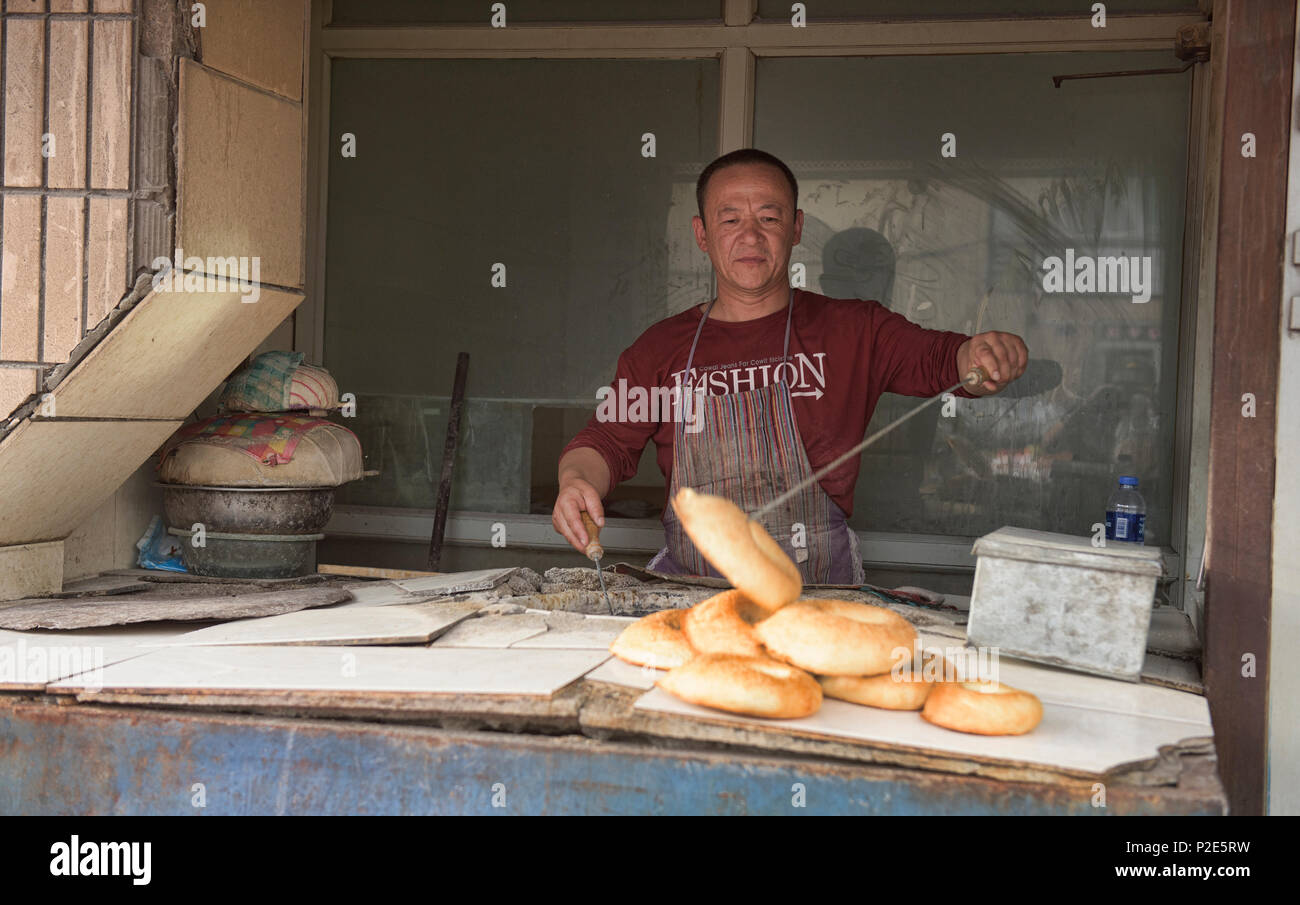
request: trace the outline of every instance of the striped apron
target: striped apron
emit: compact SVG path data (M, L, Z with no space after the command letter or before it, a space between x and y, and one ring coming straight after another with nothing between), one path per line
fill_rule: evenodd
M670 500L683 485L730 500L750 514L813 474L795 419L789 385L779 377L780 364L773 372L773 380L765 387L716 396L694 390L691 370L698 341L715 300L710 302L691 341L679 406L691 405L691 419L679 415L675 420L673 466L669 492ZM798 566L805 584L863 584L865 579L856 533L849 527L846 516L816 481L758 520ZM721 576L695 548L670 505L664 511L666 545L646 567L669 574ZM791 289L781 364L788 361L794 297ZM686 421L699 418L700 429L688 433Z

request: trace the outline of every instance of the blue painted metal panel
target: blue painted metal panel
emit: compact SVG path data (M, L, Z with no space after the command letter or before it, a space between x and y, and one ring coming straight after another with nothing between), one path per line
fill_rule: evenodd
M389 724L279 718L103 706L55 706L46 699L22 701L0 697L0 813L13 814L814 814L818 815L1220 813L1215 795L1176 794L1172 789L1111 788L1106 809L1093 808L1091 784L1028 784L919 771L727 752L664 749L584 738L453 731ZM202 784L205 807L195 807L196 784Z

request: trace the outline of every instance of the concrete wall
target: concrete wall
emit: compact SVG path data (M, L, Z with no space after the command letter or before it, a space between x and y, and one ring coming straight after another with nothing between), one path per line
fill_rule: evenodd
M153 457L134 473L64 540L63 582L95 575L107 570L133 567L136 562L136 542L144 533L153 515L161 513L161 491L151 483L156 479Z

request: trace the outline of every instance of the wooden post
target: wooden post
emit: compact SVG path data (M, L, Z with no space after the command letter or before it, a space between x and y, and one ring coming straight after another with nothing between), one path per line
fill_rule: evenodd
M1223 0L1214 7L1212 55L1222 55L1226 80L1218 228L1211 404L1208 551L1205 617L1204 676L1212 717L1221 775L1233 815L1263 814L1265 807L1270 630L1277 400L1293 54L1296 20L1295 2ZM1243 155L1246 132L1253 136L1253 155ZM1254 406L1249 417L1244 411L1248 393Z
M458 355L445 444L443 462L427 565L428 571L438 571L444 534L455 460L458 444L460 423L469 359L468 353L463 352Z

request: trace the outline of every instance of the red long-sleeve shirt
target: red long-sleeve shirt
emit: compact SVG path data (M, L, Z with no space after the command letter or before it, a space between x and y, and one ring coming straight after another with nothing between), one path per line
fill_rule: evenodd
M832 299L804 290L796 290L789 348L790 362L781 372L791 387L793 409L808 459L815 471L861 441L882 392L930 397L960 381L955 352L968 337L959 333L924 329L874 301ZM767 386L780 363L787 315L785 306L770 315L744 322L709 321L702 330L692 367L695 387L703 383L709 394L718 395ZM683 380L690 345L701 316L700 308L694 307L652 325L620 355L612 387L673 388ZM674 425L670 415L656 420L601 420L597 413L563 450L592 447L604 458L611 474L611 488L635 475L646 441L656 442L658 465L670 486L673 461ZM840 508L850 515L861 456L849 460L819 481Z

